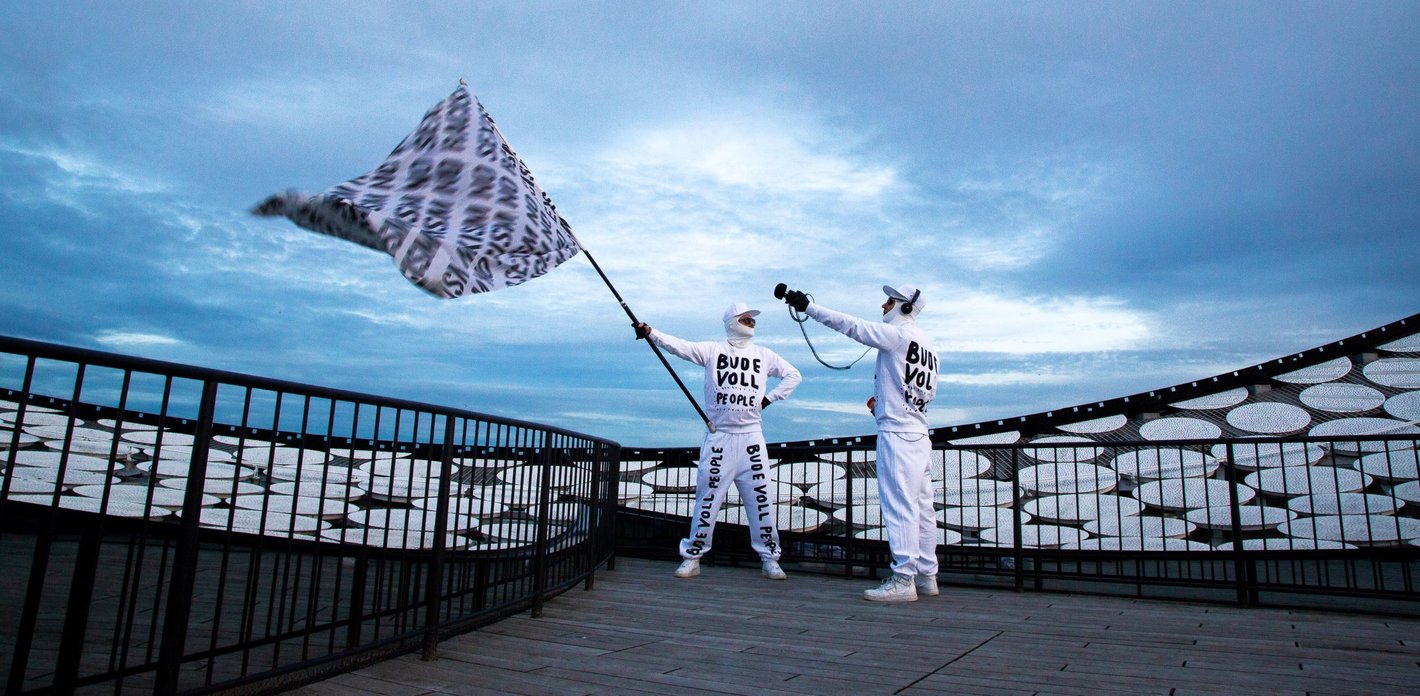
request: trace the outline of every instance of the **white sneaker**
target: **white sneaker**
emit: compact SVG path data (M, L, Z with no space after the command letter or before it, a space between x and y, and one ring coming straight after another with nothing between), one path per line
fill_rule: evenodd
M762 563L762 575L767 578L774 580L784 580L788 577L777 561L772 559L765 559Z
M925 596L935 596L939 595L939 591L937 582L937 578L935 574L931 575L917 574L914 579L916 592L920 595Z
M864 600L880 602L910 602L917 601L917 594L914 581L906 576L894 574L884 580L878 588L867 590L863 593Z
M676 570L674 574L676 578L688 578L700 575L700 561L697 559L685 559Z

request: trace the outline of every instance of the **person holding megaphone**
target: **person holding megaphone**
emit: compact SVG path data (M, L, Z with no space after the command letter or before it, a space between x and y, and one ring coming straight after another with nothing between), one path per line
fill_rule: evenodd
M931 482L927 471L932 450L925 409L935 396L938 364L931 340L916 323L925 305L921 291L913 285L882 286L886 296L881 323L867 321L815 304L806 293L789 289L782 283L775 288L774 295L796 310L868 347L877 349L874 394L868 401L878 427L876 461L881 507L892 559L892 575L877 588L864 591L864 598L874 602L915 602L919 595L937 595L937 531Z

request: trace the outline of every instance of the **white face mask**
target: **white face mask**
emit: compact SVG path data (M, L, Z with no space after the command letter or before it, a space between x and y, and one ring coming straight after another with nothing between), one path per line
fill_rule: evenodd
M754 335L755 327L746 326L740 323L737 317L726 323L726 332L727 338L733 342L737 340L744 340L751 339Z

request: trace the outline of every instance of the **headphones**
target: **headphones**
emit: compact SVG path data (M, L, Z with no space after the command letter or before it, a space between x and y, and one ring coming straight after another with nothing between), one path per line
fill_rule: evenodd
M920 289L915 289L912 298L908 300L900 307L903 314L910 314L914 308L914 304L918 299L920 295Z

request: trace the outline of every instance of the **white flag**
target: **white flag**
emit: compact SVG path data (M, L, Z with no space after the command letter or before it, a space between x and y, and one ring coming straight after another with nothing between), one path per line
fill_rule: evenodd
M414 132L407 136L377 169L311 197L292 192L272 196L253 209L253 214L286 217L305 229L343 239L390 254L408 280L438 297L451 298L516 285L544 274L581 251L570 229L474 96L462 85L430 110Z

